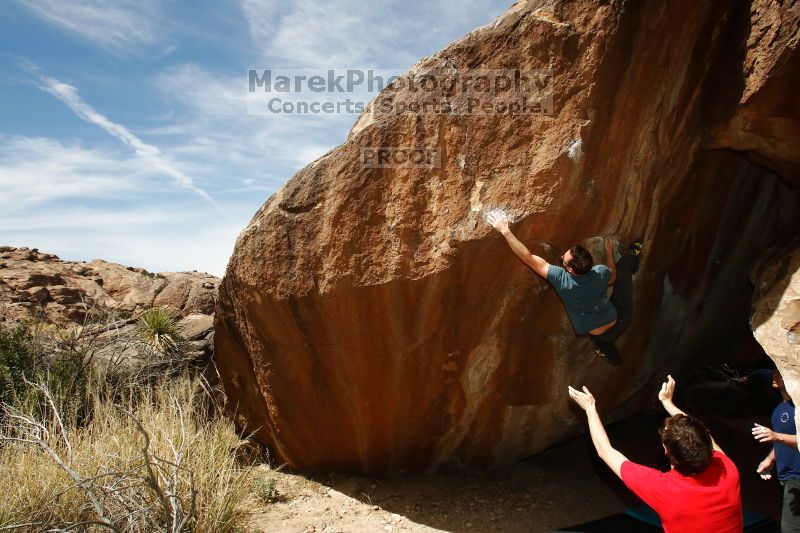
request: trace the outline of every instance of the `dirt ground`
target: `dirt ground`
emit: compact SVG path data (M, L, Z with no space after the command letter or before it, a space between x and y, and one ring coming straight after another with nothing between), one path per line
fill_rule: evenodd
M596 457L588 436L581 436L505 469L486 473L375 478L352 476L311 477L285 472L274 472L279 501L266 505L253 515L252 530L275 533L326 532L425 532L438 531L461 532L529 532L550 531L616 513L641 504ZM744 508L778 518L780 494L777 481L763 482L755 473L756 465L770 449L754 442L749 432L753 422L768 423L766 417L702 417L719 443L739 467ZM632 460L666 470L667 466L657 435L661 414L639 416L608 427L612 443Z

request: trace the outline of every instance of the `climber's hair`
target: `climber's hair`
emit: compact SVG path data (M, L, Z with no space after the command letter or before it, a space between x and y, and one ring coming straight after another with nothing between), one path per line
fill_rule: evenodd
M664 420L659 432L661 439L672 466L680 473L687 476L695 475L705 470L710 463L713 450L713 443L711 435L703 422L691 416L682 414L677 414Z
M576 274L581 275L585 274L590 271L593 265L593 259L589 251L579 245L575 245L570 248L569 251L572 257L570 261L566 263Z

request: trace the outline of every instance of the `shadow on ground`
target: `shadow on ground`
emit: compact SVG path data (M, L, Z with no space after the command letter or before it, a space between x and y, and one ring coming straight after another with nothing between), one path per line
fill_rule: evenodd
M311 477L286 473L285 486L295 492L286 501L274 504L262 517L258 525L274 532L426 531L477 532L489 531L518 532L548 531L604 517L641 504L596 456L588 435L583 435L502 470L476 474L444 474L379 478L335 475ZM707 425L718 442L739 468L744 508L779 520L781 491L778 481L763 481L755 472L757 465L769 451L769 446L755 442L750 433L753 422L769 425L769 414L777 399L762 391L760 402L742 393L741 385L733 396L726 386L705 382L684 400ZM669 467L656 432L665 415L659 407L608 427L611 442L631 460L665 470Z
M387 512L398 514L417 524L451 532L482 531L527 532L551 530L613 514L640 503L596 456L587 435L572 440L503 470L476 475L444 475L393 477L380 479L360 477L329 477L316 480L327 486ZM756 466L769 450L768 446L756 444L749 432L753 422L768 424L768 417L726 417L704 416L705 421L723 449L731 456L739 469L742 482L742 495L745 508L779 519L780 489L777 482L764 482L755 473ZM609 427L610 440L631 460L666 470L668 465L658 438L657 429L663 417L659 414L637 416Z

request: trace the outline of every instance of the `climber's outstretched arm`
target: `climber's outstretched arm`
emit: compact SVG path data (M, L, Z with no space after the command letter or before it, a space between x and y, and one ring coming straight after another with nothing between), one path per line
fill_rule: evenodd
M504 236L512 251L523 263L534 271L538 275L543 278L547 279L547 275L549 263L542 258L531 253L523 243L517 239L508 226L508 220L505 215L497 212L492 212L487 217L490 224Z
M510 229L506 228L502 233L514 254L527 266L533 270L536 274L547 280L547 275L549 263L542 258L531 253L523 243L517 239Z
M570 396L586 413L590 432L593 443L599 456L619 478L621 475L621 467L624 462L628 460L622 453L612 447L596 409L594 397L584 385L583 392L577 390L569 386L568 391Z

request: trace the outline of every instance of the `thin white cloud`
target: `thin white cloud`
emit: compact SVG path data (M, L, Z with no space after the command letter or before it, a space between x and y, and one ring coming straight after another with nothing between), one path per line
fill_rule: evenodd
M0 210L5 215L29 212L41 215L40 208L54 201L77 199L105 199L132 194L141 190L148 173L152 176L152 170L135 158L121 158L96 150L84 148L76 141L65 143L42 137L0 137Z
M156 45L160 45L164 31L162 27L163 16L158 0L17 0L18 4L45 22L88 41L117 55L125 55L151 49ZM175 47L168 44L165 49L166 54Z
M330 146L326 145L312 145L303 146L296 154L297 160L303 164L309 163L319 158L330 150Z
M325 3L312 0L297 0L291 3L283 3L276 0L241 0L242 11L248 23L251 39L259 57L281 62L286 66L306 66L335 68L365 66L378 66L376 59L383 64L389 60L394 67L400 61L402 65L410 66L413 58L403 50L395 48L388 53L384 43L389 44L398 37L397 17L389 7L390 2L378 0L367 3L360 0L333 0ZM371 26L370 22L379 23L374 36L367 38L365 34Z
M48 218L43 218L37 213L29 213L18 214L11 220L5 220L3 226L3 232L14 233L20 233L33 231L50 233L55 232L92 231L102 227L105 233L112 228L123 228L134 229L143 226L166 225L174 221L174 213L162 207L135 208L123 210L104 208L88 208L68 207L52 208L48 209Z
M214 199L204 190L196 186L192 178L177 168L171 161L164 157L158 147L149 144L143 141L124 126L114 122L98 112L83 100L75 87L44 74L34 65L26 63L25 68L39 79L40 83L39 88L60 100L75 113L78 117L87 122L98 126L127 145L134 149L137 156L154 168L171 177L179 187L192 191L208 201L217 209L224 212Z
M207 214L190 209L160 207L132 209L120 214L109 209L89 209L83 210L71 208L52 209L50 223L35 215L22 216L14 226L0 228L0 242L5 245L37 247L44 252L55 253L63 259L88 260L99 258L131 266L142 266L151 271L177 271L200 270L219 276L223 274L237 236L248 219L229 221L209 221Z
M290 3L277 0L240 0L241 10L247 22L256 57L269 62L264 68L279 66L305 66L333 68L360 67L401 67L401 72L416 62L421 56L430 54L445 46L456 37L476 27L490 22L511 5L512 1L484 0L459 0L456 4L451 0L372 0L368 3L361 0L296 0Z
M89 259L99 257L128 265L143 266L154 271L199 269L218 275L223 272L238 232L246 223L251 214L252 208L242 209L241 202L229 203L235 210L238 220L210 216L207 209L198 208L198 202L175 192L167 193L160 186L164 177L136 155L86 148L76 141L64 142L50 138L0 135L0 244L36 247L69 259Z
M355 115L313 115L285 114L269 116L257 116L246 113L246 81L244 76L227 76L214 74L195 64L186 64L163 71L155 80L155 87L174 111L172 119L176 125L149 132L175 138L180 143L171 148L171 154L180 160L183 168L201 170L215 167L214 175L239 180L249 178L260 184L259 191L271 179L274 191L293 173L344 140Z

